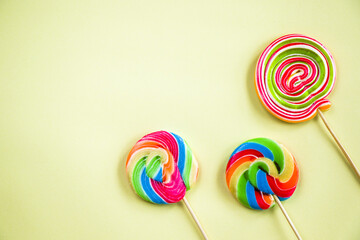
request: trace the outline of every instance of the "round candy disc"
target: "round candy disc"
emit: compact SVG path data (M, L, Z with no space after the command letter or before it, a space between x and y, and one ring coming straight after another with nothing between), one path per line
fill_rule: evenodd
M326 110L330 107L331 103L326 98L332 90L334 85L336 72L334 61L330 53L321 43L314 39L303 35L295 34L291 34L279 38L272 42L262 53L257 63L255 81L257 93L261 101L268 111L278 118L288 122L301 122L313 118L316 114L317 109Z
M149 134L140 139L131 150L127 158L126 169L132 186L137 194L146 201L159 204L175 203L183 199L187 190L189 190L196 181L198 174L198 163L187 143L179 136L173 133L162 131L158 131Z
M274 200L272 195L276 195L282 201L291 197L295 190L298 182L299 175L299 171L295 160L291 153L282 145L268 138L256 138L245 142L235 149L228 162L226 169L226 181L229 189L236 199L249 208L262 210L267 209L274 205Z

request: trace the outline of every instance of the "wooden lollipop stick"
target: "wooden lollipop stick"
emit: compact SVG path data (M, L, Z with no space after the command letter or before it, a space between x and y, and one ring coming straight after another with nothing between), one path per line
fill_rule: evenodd
M194 212L189 203L186 199L185 196L182 201L183 201L186 207L190 213L192 217L196 223L203 236L205 240L208 240L208 238L206 234L197 217Z
M292 229L296 236L299 240L303 240L302 239L300 235L296 229L292 221L288 215L285 209L281 203L281 202L277 196L275 195L273 195L274 198L276 203L277 203L285 217Z
M351 159L349 155L344 148L333 131L330 127L325 118L321 110L318 109L317 111L320 117L328 130L334 139L338 146L341 150L343 154L344 154L350 165L356 174L360 181L360 172L357 168L354 163Z

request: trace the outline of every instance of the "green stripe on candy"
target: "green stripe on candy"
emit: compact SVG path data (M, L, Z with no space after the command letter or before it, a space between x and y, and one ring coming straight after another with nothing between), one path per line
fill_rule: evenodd
M245 171L240 177L238 182L237 184L236 195L238 200L247 207L250 208L251 208L248 202L246 191L246 185L248 177L248 171Z
M145 167L147 156L144 156L137 162L134 168L132 176L132 184L137 194L142 198L147 201L151 202L151 201L147 196L143 190L141 182L141 173L143 168L145 168Z
M183 175L183 180L187 190L190 190L190 175L192 163L192 152L189 147L185 140L184 141L186 150L185 148L186 155L185 158L185 165Z
M156 156L152 158L153 159L147 161L146 164L146 172L147 176L153 179L155 178L158 172L161 167L161 158L160 156Z
M258 187L257 182L257 175L259 168L267 173L269 173L269 168L267 164L261 161L256 161L252 163L248 171L249 180L252 185Z

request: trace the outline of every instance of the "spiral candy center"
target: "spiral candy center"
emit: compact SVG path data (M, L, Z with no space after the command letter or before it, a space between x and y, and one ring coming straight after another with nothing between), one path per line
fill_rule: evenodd
M162 183L163 182L169 182L171 178L171 175L174 171L174 162L173 158L170 153L163 149L159 148L157 149L145 148L138 151L136 157L145 159L145 167L146 175L150 178Z
M334 61L329 51L320 43L314 39L301 35L293 34L284 36L276 40L267 47L261 55L257 63L255 85L259 97L266 109L279 118L285 121L292 122L300 122L310 119L315 116L318 108L325 110L329 108L331 104L326 98L333 88L335 80L335 66Z

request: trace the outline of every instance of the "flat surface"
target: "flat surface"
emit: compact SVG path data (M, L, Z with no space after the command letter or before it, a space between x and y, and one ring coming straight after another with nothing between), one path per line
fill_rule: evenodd
M188 141L200 163L200 173L197 185L186 196L212 239L296 239L278 207L265 211L248 210L235 200L226 188L224 171L229 155L241 142L254 137L269 137L284 143L298 161L302 176L295 194L283 204L304 239L360 239L360 185L319 118L300 124L289 124L276 119L263 108L256 96L253 84L255 64L260 52L275 38L288 33L301 33L318 39L331 51L337 64L338 74L336 85L329 98L333 105L325 116L356 163L360 168L360 150L358 142L360 137L359 82L358 70L360 65L360 1L169 1L15 1L5 0L0 3L0 240L13 240L184 239L200 239L200 234L183 204L157 206L145 202L135 195L128 182L124 167L127 153L135 142L146 133L162 129L176 132Z

